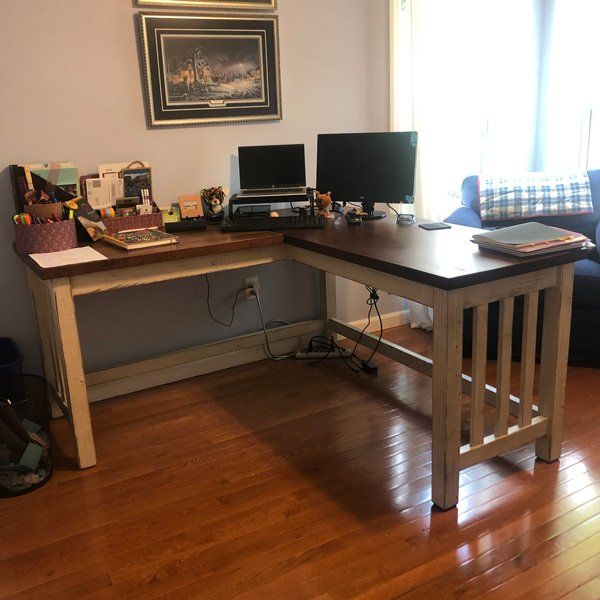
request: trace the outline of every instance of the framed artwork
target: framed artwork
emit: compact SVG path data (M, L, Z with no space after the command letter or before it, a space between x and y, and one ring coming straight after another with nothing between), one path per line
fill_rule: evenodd
M239 14L174 14L140 13L138 19L143 64L147 119L150 127L161 127L275 120L282 119L280 78L278 17L274 15Z
M137 6L161 6L163 7L168 6L181 8L224 9L275 10L277 6L277 0L137 0Z

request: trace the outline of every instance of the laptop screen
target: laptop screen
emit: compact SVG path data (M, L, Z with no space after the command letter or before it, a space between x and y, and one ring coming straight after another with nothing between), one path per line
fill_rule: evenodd
M239 152L240 184L242 189L255 189L285 187L302 187L306 185L305 152L303 143L293 145L284 145L240 147Z

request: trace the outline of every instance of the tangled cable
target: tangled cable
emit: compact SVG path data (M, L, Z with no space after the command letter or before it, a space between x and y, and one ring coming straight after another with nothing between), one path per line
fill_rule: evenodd
M314 366L319 364L330 357L332 353L337 352L344 363L349 369L355 373L365 372L371 373L377 370L369 364L377 352L383 336L383 324L381 315L378 306L379 297L377 289L372 286L365 286L369 294L366 303L369 307L367 322L356 341L350 357L344 356L344 348L337 344L333 338L328 338L324 336L315 336L309 341L308 352L317 351L325 351L326 355L317 359L307 359L308 364ZM371 325L373 309L375 310L379 321L380 331L376 345L371 354L367 360L360 359L356 354L357 349L365 333Z

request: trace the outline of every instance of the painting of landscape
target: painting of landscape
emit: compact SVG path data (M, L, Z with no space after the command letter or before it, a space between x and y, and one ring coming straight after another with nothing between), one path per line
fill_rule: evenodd
M162 37L163 71L168 105L179 104L196 104L204 102L211 104L220 104L232 100L241 101L263 101L265 94L263 76L262 53L262 38L258 36L213 35L199 34L197 35L166 35Z

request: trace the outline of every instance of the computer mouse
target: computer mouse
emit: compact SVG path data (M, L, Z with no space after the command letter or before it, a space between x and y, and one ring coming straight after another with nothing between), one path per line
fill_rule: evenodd
M354 213L348 213L346 216L347 221L349 225L358 225L362 223L363 221L362 217L358 214Z

